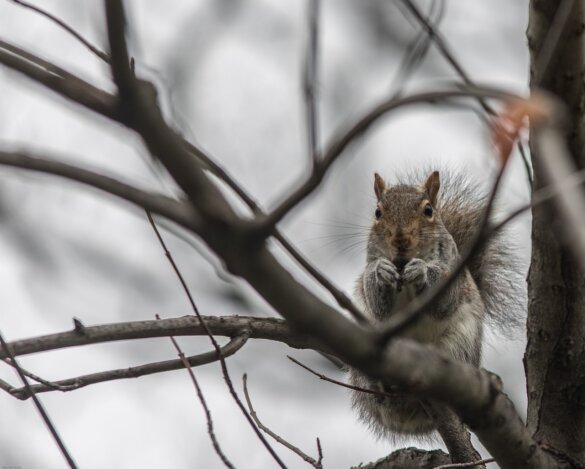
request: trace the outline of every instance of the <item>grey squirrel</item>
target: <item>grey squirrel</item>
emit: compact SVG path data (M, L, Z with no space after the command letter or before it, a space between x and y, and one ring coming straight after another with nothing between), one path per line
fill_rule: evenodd
M377 203L367 245L367 265L356 282L355 296L359 305L374 324L382 322L426 290L432 288L450 273L461 252L467 249L481 220L486 198L460 176L447 175L442 188L438 171L433 171L426 179L414 177L390 186L376 172L374 184ZM444 295L411 326L402 333L402 337L434 345L452 358L479 366L482 346L484 323L491 323L505 333L512 331L519 325L518 266L508 243L501 236L490 239L470 261L467 267ZM436 427L420 401L400 390L380 389L380 383L370 379L357 370L350 369L349 382L357 387L390 392L391 398L353 390L352 401L360 416L379 436L427 435Z

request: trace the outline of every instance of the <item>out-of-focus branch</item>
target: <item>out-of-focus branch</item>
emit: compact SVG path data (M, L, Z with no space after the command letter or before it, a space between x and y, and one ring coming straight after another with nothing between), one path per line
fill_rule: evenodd
M184 364L182 360L177 359L157 362L136 366L88 374L66 379L51 382L46 380L42 383L36 384L30 386L31 390L36 394L46 392L56 391L67 392L98 383L116 380L135 378L152 374L176 370L184 368ZM188 357L186 359L190 366L194 367L203 365L217 361L219 357L216 351L212 351ZM233 338L226 345L221 347L223 357L227 357L237 352L246 342L248 338L245 334ZM10 394L22 400L29 398L31 393L25 388L15 388L9 391Z
M8 152L0 150L0 165L10 166L28 170L60 176L103 191L170 219L183 226L192 229L200 223L195 214L188 204L163 195L142 190L111 177L59 161L38 157L22 152Z
M413 0L401 0L401 2L421 25L427 33L429 38L433 41L443 56L452 67L467 86L476 86L474 82L457 59L445 40L430 20L426 17ZM527 179L532 191L533 183L533 176L529 161L521 141L518 141L517 146L526 170ZM490 116L496 115L495 111L483 97L479 97L478 102L485 112ZM574 0L567 0L572 2Z
M77 467L73 459L65 445L56 428L52 422L44 407L31 388L26 377L22 371L10 347L6 342L2 334L0 332L0 342L2 353L6 354L6 357L9 358L25 388L30 394L33 400L35 406L61 452L67 463L71 469L76 469Z
M370 389L363 388L356 386L350 385L341 381L336 380L319 373L292 357L287 355L287 358L296 364L310 373L316 376L320 379L342 387L343 387L357 391L382 397L394 398L394 395L392 393Z
M49 19L75 38L77 40L84 46L104 62L109 63L109 56L105 53L94 46L72 27L56 16L34 5L22 0L10 0L14 3L31 10Z
M315 165L319 146L319 118L317 102L316 90L318 83L318 49L320 0L308 0L308 37L305 57L303 79L304 100L306 121L306 126L308 150L309 161L311 166Z
M318 461L311 457L295 446L274 432L263 424L258 417L250 398L247 386L247 375L243 374L243 385L244 393L251 417L252 417L255 423L259 428L270 436L276 441L296 454L308 463L317 469L322 469L322 464Z
M156 89L152 83L137 79L131 66L126 43L125 32L126 19L122 2L118 0L105 0L107 27L113 79L118 89L118 108L123 122L139 134L152 155L160 160L175 181L188 197L194 207L205 219L208 225L217 224L236 223L238 219L230 206L221 194L218 188L209 181L198 162L188 150L180 136L168 127L158 104Z
M115 105L115 97L72 74L50 62L46 61L31 53L0 39L0 64L26 76L46 88L105 117L118 121L117 109Z
M308 179L299 186L282 202L271 212L264 217L259 218L256 229L265 235L269 234L272 228L296 206L315 190L319 186L332 164L339 158L346 148L365 132L382 117L391 112L404 107L422 104L432 104L458 98L478 97L500 99L509 99L518 97L504 91L485 87L469 87L464 89L427 92L415 94L404 97L391 98L381 103L369 111L347 130L340 133L329 146L324 155L314 167Z

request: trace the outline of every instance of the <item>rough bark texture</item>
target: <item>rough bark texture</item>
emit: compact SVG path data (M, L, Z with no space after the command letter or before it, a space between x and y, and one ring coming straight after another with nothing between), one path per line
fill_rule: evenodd
M418 449L413 447L398 450L385 457L366 465L360 465L351 469L430 469L442 465L452 463L449 455L440 450L427 451Z
M539 205L533 211L532 242L532 259L528 282L529 307L527 327L528 341L525 358L528 394L528 427L540 443L581 462L585 459L585 280L568 247L562 244L563 227L554 216L551 206ZM584 1L575 1L546 72L542 73L542 63L538 59L560 2L556 0L531 0L528 36L531 58L531 87L544 89L558 96L566 105L571 116L567 129L567 141L577 168L585 168L585 129L583 125L584 79L585 74L584 17ZM547 184L546 176L538 163L539 159L532 148L533 156L535 190Z

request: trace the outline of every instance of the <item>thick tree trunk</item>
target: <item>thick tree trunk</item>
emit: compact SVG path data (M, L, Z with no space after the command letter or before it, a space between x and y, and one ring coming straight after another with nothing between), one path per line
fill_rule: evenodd
M549 206L538 206L533 211L532 242L532 259L528 282L528 318L527 325L528 343L524 360L527 378L528 398L528 426L537 441L573 459L585 461L585 279L567 246L562 244L563 227ZM561 27L563 32L544 72L543 51L553 43L547 37L560 4L568 3L556 0L531 0L528 33L531 61L531 87L544 89L560 98L568 108L570 120L565 134L575 165L579 168L585 168L585 129L583 119L585 72L584 18L585 2L576 0L565 24ZM538 163L539 159L532 148L535 190L546 184L546 176Z

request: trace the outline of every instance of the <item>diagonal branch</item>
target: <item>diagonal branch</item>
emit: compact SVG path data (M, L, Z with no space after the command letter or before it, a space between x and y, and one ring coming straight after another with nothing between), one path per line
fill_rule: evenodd
M181 137L167 126L158 103L156 89L152 83L136 79L131 65L125 37L126 16L121 0L105 0L108 38L110 50L112 75L118 90L118 109L121 114L120 118L125 124L137 132L152 155L160 160L175 181L188 197L195 209L199 211L209 224L219 223L223 225L227 222L234 222L238 220L234 212L219 190L205 175L200 165L186 147Z
M243 374L243 385L244 393L251 417L252 417L255 423L259 428L270 436L276 441L295 453L305 461L317 469L322 469L322 464L313 458L309 456L297 447L293 445L283 438L281 437L263 424L258 417L250 398L247 385L247 375Z
M75 38L84 46L104 62L109 63L109 56L93 45L72 27L56 16L34 5L22 0L10 0L14 3L31 10L49 19Z
M116 105L115 97L83 80L58 66L7 42L0 40L0 64L26 76L41 85L63 97L68 99L110 119L119 121Z
M190 207L186 204L163 195L144 191L111 177L59 161L36 157L24 152L8 152L0 150L0 165L10 166L28 170L60 176L100 190L115 196L170 219L183 226L191 229L200 223Z
M0 332L0 343L2 351L14 366L25 388L31 394L34 404L38 411L65 459L71 469L76 469L77 467L74 461L51 420L44 407L33 391L31 391L31 387L21 369L10 347L6 342L2 334Z
M213 448L226 467L230 469L235 469L235 467L229 460L221 448L215 434L211 412L203 394L201 387L189 363L182 350L173 336L169 336L170 339L179 356L179 360L187 371L194 386L199 400L206 416L208 432ZM219 359L222 359L222 355L221 350L217 351ZM160 320L158 313L155 319Z
M456 90L436 91L419 93L404 97L393 97L381 103L366 113L347 130L343 132L330 144L323 157L315 166L309 178L296 189L268 215L258 220L256 229L265 235L269 234L271 229L295 207L314 191L320 184L333 163L339 158L346 148L365 132L382 117L391 112L404 107L423 104L433 104L457 98L479 98L510 99L516 97L511 94L497 89L484 87L469 87Z
M163 361L136 366L94 373L52 382L45 382L38 384L30 385L30 390L36 394L46 392L56 391L69 392L93 384L116 380L135 378L152 374L176 370L184 368L184 364L181 359ZM235 353L242 348L248 338L245 333L232 339L225 345L221 347L221 352L223 357L227 357ZM188 357L186 359L190 366L194 367L203 365L217 361L219 357L216 351L212 351ZM9 393L21 400L28 399L31 395L27 389L23 387L10 390Z
M443 56L452 67L467 86L477 86L457 59L442 36L437 30L435 25L426 17L413 0L401 0L401 2L409 11L420 24L427 33L429 38L433 41ZM532 170L522 143L518 140L517 147L521 156L525 169L530 188L532 191L533 181ZM496 113L486 100L479 96L478 102L488 116L494 116Z
M246 410L237 393L233 385L222 351L213 334L202 317L186 282L165 243L150 213L147 211L147 216L152 227L166 256L181 284L195 315L200 322L215 349L220 361L222 373L225 382L232 397L262 443L275 460L279 466L285 468L284 464L273 449L254 424L251 417ZM171 339L177 348L176 341L171 336ZM191 378L195 381L193 374Z

